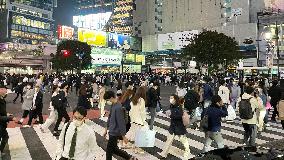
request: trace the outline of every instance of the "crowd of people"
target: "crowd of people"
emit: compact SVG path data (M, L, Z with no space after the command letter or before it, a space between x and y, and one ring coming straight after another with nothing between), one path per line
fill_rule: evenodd
M270 109L274 110L270 121L280 120L284 129L284 98L277 80L272 81L271 87L267 79L258 77L251 79L238 79L213 76L182 75L142 74L110 74L98 75L92 74L70 75L42 74L36 75L12 75L6 74L0 76L0 126L1 140L0 151L2 152L9 136L6 130L8 121L15 121L25 127L31 127L34 118L42 132L49 132L49 127L54 123L53 136L59 136L59 143L56 155L58 160L71 159L96 159L96 137L92 128L86 122L87 110L99 108L100 119L108 118L104 136L108 136L108 142L106 150L106 159L111 160L114 154L126 159L137 159L126 152L123 148L131 148L136 154L143 154L144 150L134 144L130 145L129 141L135 142L137 131L145 129L151 131L155 130L154 123L158 112L164 112L170 119L169 134L160 156L166 159L174 138L178 137L184 147L183 159L187 159L190 155L189 142L187 135L187 128L200 129L205 133L203 153L208 151L213 140L217 143L218 148L224 148L224 141L222 137L221 122L225 120L233 121L238 113L244 129L243 144L256 149L256 137L264 131L269 124L268 116ZM6 107L5 96L8 91L4 88L9 88L18 95L13 99L14 104L20 96L23 114L21 119L17 119L10 114L6 114ZM176 85L176 91L169 98L169 107L161 106L160 87L166 85ZM43 96L51 96L49 109L50 113L48 118L44 122L42 117L43 103ZM67 97L74 89L78 97L77 107L69 105ZM74 108L72 122L67 111L69 107ZM185 123L186 114L190 115L189 125ZM64 127L59 127L64 117ZM24 125L24 118L28 118L28 123ZM111 106L108 112L104 106Z

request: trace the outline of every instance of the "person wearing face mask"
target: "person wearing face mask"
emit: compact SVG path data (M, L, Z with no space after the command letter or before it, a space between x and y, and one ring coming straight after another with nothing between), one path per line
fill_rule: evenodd
M149 124L150 131L151 130L153 130L154 120L156 116L156 112L157 104L159 99L157 91L158 87L158 83L156 82L154 82L152 87L148 90L147 95L147 105L149 109L151 118Z
M169 115L171 120L170 123L169 131L169 135L167 136L167 140L164 147L162 153L157 153L163 157L163 158L167 158L167 156L175 136L178 136L180 141L181 141L185 148L184 154L183 155L183 159L188 159L189 157L190 152L188 138L187 140L186 133L187 133L186 128L183 123L182 117L184 112L181 106L179 101L179 97L176 95L171 95L170 98L170 115Z
M0 159L2 159L2 156L6 154L3 153L5 147L7 143L9 138L7 130L7 123L10 121L16 121L16 118L6 112L6 103L5 98L7 94L7 90L4 86L0 86L0 137L1 141L0 148L0 155L1 155Z
M73 121L65 124L59 137L59 139L56 154L56 160L94 160L99 158L95 156L100 154L98 152L95 148L99 148L96 141L96 137L95 133L91 127L85 123L87 112L87 110L83 107L76 107L73 111Z
M104 99L104 95L106 91L106 87L105 89L104 84L100 83L99 84L99 93L98 91L99 96L98 107L100 111L100 117L103 118L105 114L105 107L106 101Z
M17 123L22 125L25 118L27 118L28 115L30 111L30 109L32 106L33 101L34 91L32 88L32 83L28 83L24 88L23 90L24 92L23 101L24 99L22 106L23 113L22 117Z
M230 98L231 100L231 104L234 108L235 110L237 102L241 94L241 89L239 85L238 86L237 81L233 81L232 84L230 91L231 90Z
M206 132L205 133L205 140L203 150L204 154L206 152L208 152L210 146L213 140L217 143L217 147L220 148L224 148L224 141L221 134L221 123L222 119L220 118L228 116L228 112L226 107L223 103L222 98L218 95L214 95L211 100L212 102L210 106L203 111L203 115L205 115L205 113L208 117L208 128Z

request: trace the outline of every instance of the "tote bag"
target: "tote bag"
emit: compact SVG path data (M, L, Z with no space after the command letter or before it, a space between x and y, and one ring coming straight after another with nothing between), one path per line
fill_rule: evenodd
M156 131L154 131L147 128L149 127L142 127L141 129L137 130L135 138L135 146L138 147L154 147L155 145L155 139Z

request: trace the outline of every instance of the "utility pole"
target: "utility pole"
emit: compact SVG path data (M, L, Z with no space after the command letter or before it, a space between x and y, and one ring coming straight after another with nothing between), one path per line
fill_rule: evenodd
M277 20L275 24L276 26L275 32L276 38L276 42L275 43L276 47L277 59L277 67L278 73L277 71L278 75L278 80L280 80L280 64L279 66L280 57L279 42L279 34L278 23Z

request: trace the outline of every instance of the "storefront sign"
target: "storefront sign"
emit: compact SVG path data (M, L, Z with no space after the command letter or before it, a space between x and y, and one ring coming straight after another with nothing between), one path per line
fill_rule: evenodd
M139 65L123 65L123 72L126 73L141 73L141 67L143 66Z
M72 39L73 37L74 32L74 28L71 27L58 25L58 39Z
M194 35L198 34L198 30L194 30L190 31L178 32L173 33L161 34L158 35L158 50L179 50L183 48L189 44L190 44L191 40Z

